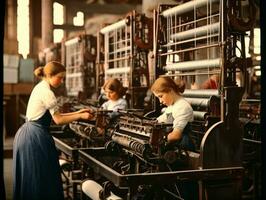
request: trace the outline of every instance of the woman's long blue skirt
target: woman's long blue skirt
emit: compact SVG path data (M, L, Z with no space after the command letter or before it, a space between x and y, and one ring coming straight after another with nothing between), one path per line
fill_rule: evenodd
M64 199L63 194L63 190L60 172L60 168L59 164L58 155L53 138L49 133L49 127L45 126L40 123L36 122L25 122L20 128L17 132L14 140L13 155L13 200L59 200Z

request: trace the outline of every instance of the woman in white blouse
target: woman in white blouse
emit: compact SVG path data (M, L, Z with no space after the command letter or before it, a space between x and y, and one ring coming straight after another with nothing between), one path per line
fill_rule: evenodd
M160 103L167 106L164 113L157 118L158 122L173 123L173 129L167 136L167 142L170 143L178 142L183 148L190 149L192 150L194 148L192 142L188 136L189 132L189 124L193 119L193 110L191 106L181 95L184 91L185 87L184 81L176 82L171 78L169 77L159 77L154 83L151 88L151 90L155 96L159 99Z
M66 113L60 113L58 107L56 98L51 89L52 87L57 88L62 84L65 76L66 70L64 66L58 62L53 61L48 63L43 67L39 67L33 72L37 77L42 79L33 89L30 96L27 107L26 116L27 120L19 129L15 135L13 151L13 199L27 200L44 199L64 199L60 171L58 155L52 136L49 133L49 127L52 119L57 124L66 124L78 119L88 120L93 118L90 109L82 109L76 112Z

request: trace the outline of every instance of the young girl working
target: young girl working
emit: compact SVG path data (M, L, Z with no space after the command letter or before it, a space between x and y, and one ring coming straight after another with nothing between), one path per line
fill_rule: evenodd
M167 136L167 142L172 143L177 142L184 148L192 150L193 149L193 145L188 136L189 128L189 124L193 119L193 110L190 104L182 97L181 93L183 93L185 88L185 84L181 81L177 84L171 77L160 77L152 84L151 90L155 96L159 99L160 103L167 106L163 114L157 118L158 122L173 123L173 129Z
M101 108L105 109L106 110L111 110L115 113L112 113L114 116L119 109L123 110L127 109L127 102L123 97L125 93L125 89L122 84L118 79L109 79L104 83L103 88L103 89L105 93L108 100L104 103L102 104Z

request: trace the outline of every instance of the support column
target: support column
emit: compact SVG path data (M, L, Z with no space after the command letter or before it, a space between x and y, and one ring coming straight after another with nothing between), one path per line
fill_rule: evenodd
M53 42L53 1L51 0L42 0L42 48L44 49L49 47Z
M9 45L4 45L4 53L11 54L17 54L18 52L17 30L17 4L16 0L7 0L6 3L6 7L5 23L5 27L4 44L8 44Z

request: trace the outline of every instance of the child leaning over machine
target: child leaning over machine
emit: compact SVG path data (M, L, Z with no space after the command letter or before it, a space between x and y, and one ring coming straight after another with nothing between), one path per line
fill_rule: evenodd
M193 150L194 146L189 136L190 127L189 122L193 121L193 110L191 106L181 95L184 91L185 87L185 83L181 80L179 82L175 82L172 78L168 77L160 77L152 84L151 90L155 96L159 99L160 103L167 106L163 114L162 114L157 118L158 122L173 123L173 130L168 134L166 139L168 143L177 143L183 148L189 150Z
M102 87L108 100L101 105L101 109L111 111L113 112L108 113L110 120L109 124L112 126L115 122L118 116L120 115L118 111L127 109L128 105L126 99L123 98L124 94L125 96L126 88L124 88L122 84L118 79L112 78L106 81ZM98 132L101 133L103 133L103 129L102 128L98 128Z

